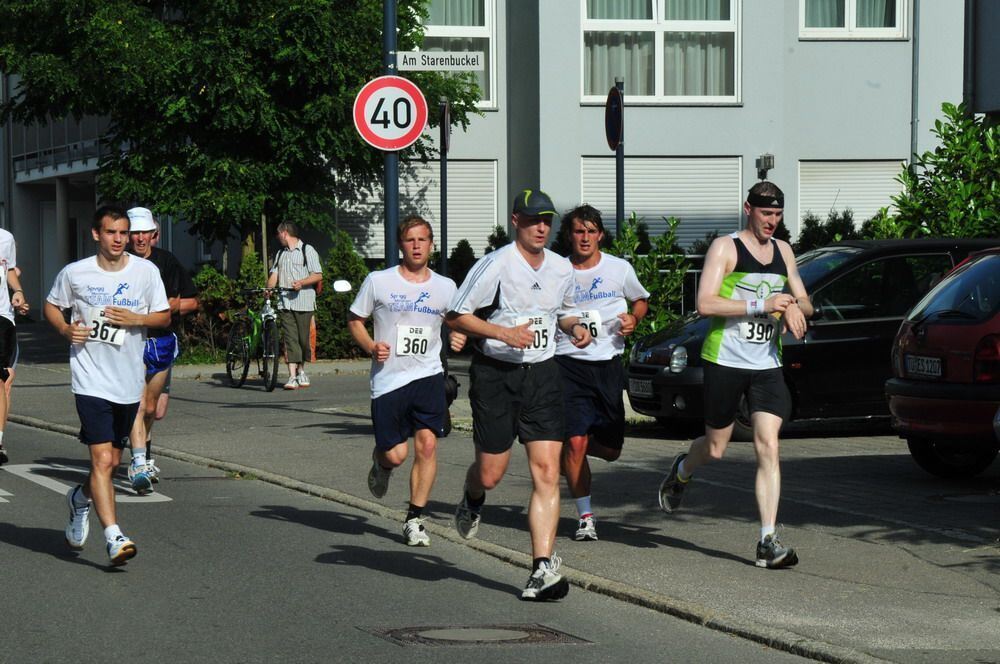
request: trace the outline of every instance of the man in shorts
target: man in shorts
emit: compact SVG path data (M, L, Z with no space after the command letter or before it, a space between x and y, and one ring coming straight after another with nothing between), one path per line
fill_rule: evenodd
M427 265L434 247L431 225L419 216L409 216L399 225L398 240L403 259L400 265L368 274L352 304L348 327L357 345L372 357L371 380L371 413L375 434L375 444L367 486L377 499L385 495L392 470L404 463L408 454L408 438L414 438L414 459L410 476L410 500L402 531L408 546L430 546L430 540L423 523L423 515L436 475L436 440L444 434L447 409L442 361L442 325L447 308L456 290L455 282L434 272ZM456 332L451 335L450 348L457 352L464 346L465 336ZM364 325L370 317L374 317L374 339Z
M677 455L659 489L660 508L669 513L679 508L684 490L698 466L721 459L731 438L735 414L742 395L746 395L750 409L757 466L755 492L761 523L760 537L756 549L756 566L770 568L790 567L798 562L797 552L781 543L775 531L780 493L779 434L783 422L791 415L791 398L781 368L781 333L786 330L801 339L813 309L797 269L793 252L788 243L771 237L783 217L783 192L771 182L760 181L751 188L743 208L748 219L746 229L715 239L707 252L697 296L698 313L711 317L710 330L703 345L705 408L705 434L693 441L687 454Z
M558 572L562 560L553 551L559 512L560 455L565 435L564 409L559 371L554 359L556 326L572 338L573 345L583 347L591 342L589 329L578 321L573 301L573 269L569 261L546 248L555 212L551 199L541 190L524 190L514 199L512 219L514 242L484 256L473 266L451 304L448 319L452 328L478 339L470 370L470 396L474 425L475 460L467 471L464 494L456 509L455 526L461 536L468 539L476 535L486 491L496 487L506 472L514 439L519 438L527 453L533 486L527 513L534 566L521 599L538 601L563 598L568 592L568 583Z
M65 529L66 541L72 550L82 549L89 533L89 512L92 499L104 532L111 565L122 565L136 554L136 544L123 534L118 524L112 478L135 420L144 387L143 343L146 328L168 327L170 320L169 305L158 270L153 263L125 252L129 236L129 219L124 209L104 205L95 212L92 228L98 254L67 265L58 274L44 306L44 314L49 323L71 343L70 357L71 383L81 424L80 439L89 448L90 474L86 484L74 487L67 495L71 519ZM69 309L69 323L63 315Z
M20 283L16 257L16 247L13 235L5 229L0 229L0 378L3 382L3 389L0 389L0 466L8 461L8 455L3 443L3 437L9 413L11 391L18 354L15 321L15 312L23 315L27 313L29 308Z
M590 205L583 205L564 215L561 228L564 244L572 249L570 257L575 281L574 302L580 314L580 322L589 328L593 341L586 348L577 348L566 335L556 332L556 361L560 368L565 405L567 436L562 452L562 470L577 507L579 524L574 536L575 541L597 541L596 520L591 504L591 473L587 454L612 462L620 457L624 441L625 417L624 397L625 379L621 356L624 351L625 337L631 335L648 310L648 292L640 283L631 265L623 259L603 253L600 248L605 236L601 213Z
M147 333L143 357L146 368L146 382L137 416L130 436L132 457L128 470L128 476L134 490L141 495L151 492L153 483L159 480L159 470L153 460L151 450L151 433L154 421L165 417L172 364L180 352L176 331L180 316L197 308L197 292L187 272L172 253L154 246L154 240L158 235L158 228L151 211L143 207L135 207L127 211L130 221L130 246L133 254L151 261L159 270L170 306L171 322L167 328L151 328Z

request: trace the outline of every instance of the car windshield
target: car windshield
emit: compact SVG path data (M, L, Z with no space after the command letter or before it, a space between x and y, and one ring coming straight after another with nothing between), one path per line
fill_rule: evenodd
M807 289L818 280L857 254L861 253L862 249L856 247L842 246L834 246L815 249L807 252L797 258L796 263L801 278Z
M1000 254L987 254L975 258L955 270L930 291L913 309L906 320L918 321L930 316L953 317L957 319L982 321L993 317L1000 309Z

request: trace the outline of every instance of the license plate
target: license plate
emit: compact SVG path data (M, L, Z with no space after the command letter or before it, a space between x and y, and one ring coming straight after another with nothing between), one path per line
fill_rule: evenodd
M938 378L942 375L941 358L911 355L906 355L905 360L906 374L912 376L922 376Z
M646 380L631 378L629 380L629 394L641 397L653 397L652 383L651 380Z

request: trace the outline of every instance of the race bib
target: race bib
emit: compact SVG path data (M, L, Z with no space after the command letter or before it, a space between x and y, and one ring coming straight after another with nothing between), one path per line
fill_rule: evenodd
M761 344L769 343L774 336L777 323L776 319L769 315L765 315L743 320L739 323L739 340L744 343Z
M399 324L397 327L397 333L395 350L397 356L415 356L426 355L431 345L431 337L433 328L429 326L423 326Z
M543 350L547 348L554 329L554 322L552 316L547 314L517 317L514 325L519 326L526 324L530 324L529 328L534 337L532 343L524 350Z
M91 329L88 341L95 341L118 346L122 345L127 334L123 328L108 321L105 316L103 307L89 307L85 313L85 322Z
M599 312L596 310L589 310L585 311L582 311L579 318L579 323L585 326L589 329L592 338L598 338L599 336L603 336L602 327L602 321Z

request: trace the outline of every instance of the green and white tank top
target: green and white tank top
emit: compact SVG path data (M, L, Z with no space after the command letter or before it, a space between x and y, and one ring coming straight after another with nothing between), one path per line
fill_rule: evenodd
M711 318L710 329L702 348L701 358L723 366L748 369L767 369L781 367L780 322L769 313L749 316L729 317L716 316ZM750 300L763 300L783 290L787 279L787 267L776 242L772 238L773 256L771 264L763 265L749 252L736 233L731 233L737 252L737 261L734 271L725 277L719 292L719 296L743 302Z

